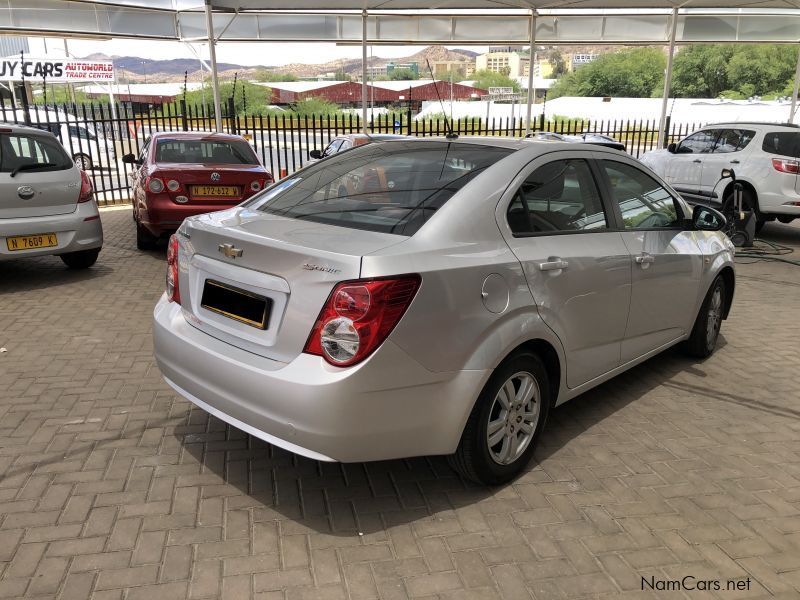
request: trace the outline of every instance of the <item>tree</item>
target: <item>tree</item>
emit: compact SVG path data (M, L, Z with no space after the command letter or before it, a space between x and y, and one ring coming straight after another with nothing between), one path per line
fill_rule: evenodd
M681 50L675 55L671 93L676 96L693 98L725 96L726 98L749 97L753 95L781 95L785 92L787 83L793 78L797 55L796 46L768 45L745 45L717 44L713 45L694 45Z
M546 59L551 63L553 71L552 72L552 77L557 78L562 76L567 73L567 67L566 62L561 52L557 49L551 49L546 55Z
M520 91L520 86L518 82L504 74L487 70L480 70L475 72L473 76L474 80L474 87L481 89L487 90L491 87L510 87L516 92Z
M552 97L567 96L606 96L629 97L649 97L663 82L663 75L667 59L659 48L632 48L613 53L602 55L593 61L560 78L552 88L548 95Z
M255 81L264 82L286 82L297 81L297 77L291 74L279 73L265 68L261 68L256 70L254 77Z
M417 74L410 69L406 68L395 68L388 75L388 80L415 80L419 78Z
M341 110L339 106L334 103L321 98L310 97L299 101L292 105L291 110L296 116L331 116L340 114Z

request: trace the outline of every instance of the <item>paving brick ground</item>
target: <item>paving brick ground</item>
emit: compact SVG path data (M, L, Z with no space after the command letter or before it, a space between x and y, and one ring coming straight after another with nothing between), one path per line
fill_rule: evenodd
M701 364L670 351L555 411L533 466L515 484L491 490L465 484L438 458L351 465L319 464L267 446L193 408L164 385L151 355L151 309L163 286L164 252L136 252L129 209L102 213L108 241L96 268L84 273L69 272L54 258L0 264L0 376L0 598L168 600L174 598L344 599L451 598L457 599L686 598L800 598L800 267L763 263L741 266L734 310L723 328L720 351ZM655 584L684 577L722 581L718 592L642 591L642 577ZM800 249L800 228L770 225L766 234ZM749 582L749 591L725 591L728 580Z

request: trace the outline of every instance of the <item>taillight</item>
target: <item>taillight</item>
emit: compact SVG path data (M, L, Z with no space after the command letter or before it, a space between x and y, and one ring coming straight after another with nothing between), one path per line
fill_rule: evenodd
M777 171L785 173L794 174L800 174L800 162L796 160L773 158L772 161L773 166Z
M176 192L180 189L181 185L177 180L172 179L167 182L167 189L172 192Z
M161 193L164 189L164 183L159 178L153 177L149 177L147 183L147 187L150 192L156 194Z
M345 367L361 362L380 346L400 320L415 296L421 282L421 277L415 274L397 277L354 281L340 283L334 288L316 321L303 352L320 356L332 365Z
M171 302L181 303L179 284L178 261L178 254L179 242L176 234L172 234L169 240L167 251L166 291L168 300Z
M253 192L257 192L261 190L263 186L263 182L260 180L255 180L250 183L250 190Z
M78 202L82 203L90 201L93 197L93 186L91 181L89 177L84 170L80 171L81 180L81 184Z

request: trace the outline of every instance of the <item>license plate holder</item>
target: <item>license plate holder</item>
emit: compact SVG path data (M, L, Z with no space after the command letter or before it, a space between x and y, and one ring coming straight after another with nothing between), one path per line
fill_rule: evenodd
M200 307L257 329L266 330L268 326L272 303L270 298L211 279L206 279L203 290Z
M58 243L57 233L42 233L38 234L15 236L10 236L6 238L6 244L9 252L38 249L52 247L56 247Z
M214 185L191 185L191 191L192 197L199 198L237 198L240 194L238 187L234 186Z

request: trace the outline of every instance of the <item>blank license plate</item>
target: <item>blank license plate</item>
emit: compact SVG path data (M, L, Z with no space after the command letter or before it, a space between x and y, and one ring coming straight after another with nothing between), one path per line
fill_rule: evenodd
M202 185L196 185L191 188L193 197L239 197L239 189L235 186L224 186Z
M208 279L205 283L201 301L201 307L256 328L267 329L271 303L270 299L248 291L226 285L217 281Z
M45 233L39 234L23 236L16 236L6 238L7 247L9 251L17 251L51 247L56 247L58 242L56 233Z

